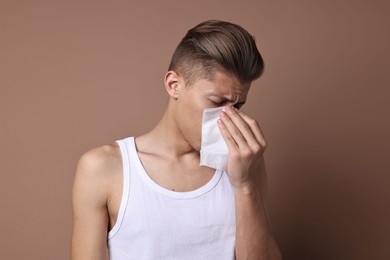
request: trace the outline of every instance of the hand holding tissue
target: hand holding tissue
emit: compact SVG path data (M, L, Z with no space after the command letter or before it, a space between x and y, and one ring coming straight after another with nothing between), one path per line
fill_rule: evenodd
M228 148L220 131L218 125L217 121L219 117L217 113L225 108L223 107L218 107L214 108L205 109L203 113L202 124L201 144L200 155L200 165L207 166L219 170L226 170L227 166L228 158Z

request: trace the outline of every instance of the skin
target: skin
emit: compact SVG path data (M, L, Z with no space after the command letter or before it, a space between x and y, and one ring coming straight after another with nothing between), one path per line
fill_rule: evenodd
M168 71L165 77L165 86L169 96L169 101L163 117L151 131L135 138L138 155L150 177L162 187L180 192L194 190L206 184L212 177L216 170L203 166L199 166L199 157L202 114L204 109L224 105L227 111L220 114L219 127L229 149L228 174L235 196L237 230L236 231L236 259L281 259L280 252L273 237L265 203L266 174L263 154L266 147L266 142L257 122L243 112L228 108L232 106L238 108L245 103L251 84L241 84L234 76L223 71L217 71L212 80L200 79L187 87L182 77L174 71ZM73 260L93 260L108 259L107 244L107 233L115 224L120 204L123 180L121 155L117 144L108 144L89 150L81 156L78 163L73 188L73 226L71 256Z

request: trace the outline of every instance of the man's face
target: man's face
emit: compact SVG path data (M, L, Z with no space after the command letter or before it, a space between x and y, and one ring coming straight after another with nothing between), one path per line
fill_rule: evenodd
M250 88L250 84L243 85L235 76L220 71L216 71L213 80L200 79L193 83L193 85L181 88L175 109L176 118L176 122L184 138L195 150L199 151L201 144L201 131L203 110L207 108L217 107L227 105L235 106L236 108L240 108L246 101L248 92Z

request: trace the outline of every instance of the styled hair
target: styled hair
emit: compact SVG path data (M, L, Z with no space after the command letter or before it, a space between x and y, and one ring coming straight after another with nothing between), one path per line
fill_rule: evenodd
M183 77L186 85L190 85L199 79L205 79L212 80L216 70L221 70L236 76L239 81L244 84L248 83L260 77L264 69L264 62L256 46L255 39L252 35L239 25L224 21L216 20L209 20L199 24L193 28L189 30L174 51L168 70L173 70Z

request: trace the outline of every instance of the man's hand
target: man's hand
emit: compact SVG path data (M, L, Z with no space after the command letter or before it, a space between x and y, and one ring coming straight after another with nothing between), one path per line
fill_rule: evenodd
M235 189L250 189L260 184L259 182L262 176L259 176L264 163L263 154L267 145L264 137L256 120L253 119L241 111L236 110L229 106L226 106L224 111L220 111L218 123L220 130L229 150L229 156L227 170L231 183Z

